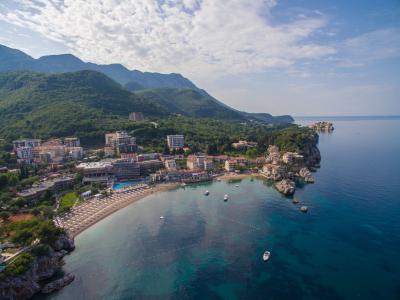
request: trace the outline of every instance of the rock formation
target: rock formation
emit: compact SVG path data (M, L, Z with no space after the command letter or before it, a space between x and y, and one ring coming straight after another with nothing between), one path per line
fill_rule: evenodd
M61 289L65 286L71 283L75 278L75 277L73 274L67 273L64 277L51 282L47 284L42 288L41 292L45 294L52 293L50 292L56 291Z
M0 299L9 300L22 300L31 298L34 295L42 290L40 282L44 280L49 279L57 273L64 263L62 257L75 248L73 240L63 235L52 246L48 254L46 255L35 258L27 272L21 275L3 280L0 284ZM71 282L73 279L71 281L65 280L66 284Z
M304 167L299 171L299 176L303 178L305 182L310 183L314 183L315 180L312 174L308 168Z
M281 193L285 195L293 195L295 191L295 182L291 180L288 179L284 179L275 184L276 189Z

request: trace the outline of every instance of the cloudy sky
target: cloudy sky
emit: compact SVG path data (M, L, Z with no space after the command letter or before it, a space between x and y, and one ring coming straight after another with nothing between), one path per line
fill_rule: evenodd
M20 49L34 57L51 54L71 53L86 61L101 63L121 63L131 69L168 73L179 72L228 105L248 111L298 115L357 115L400 114L400 0L308 0L127 0L0 0L0 44Z

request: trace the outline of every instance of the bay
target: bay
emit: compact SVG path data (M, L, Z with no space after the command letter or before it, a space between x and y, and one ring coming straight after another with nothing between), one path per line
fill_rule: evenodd
M316 183L298 187L295 197L310 208L307 214L301 213L298 206L278 193L268 181L246 179L235 182L226 181L194 185L152 195L113 214L82 233L76 239L76 250L66 257L65 271L75 273L75 282L60 291L45 298L50 299L400 299L400 118L369 118L332 118L336 129L332 134L320 134L319 146L322 156L321 168L315 173ZM267 249L271 251L271 259L266 263L262 261L262 254ZM296 120L305 124L311 122L309 118ZM229 193L229 202L224 202L222 196ZM205 190L211 191L208 197L203 195Z

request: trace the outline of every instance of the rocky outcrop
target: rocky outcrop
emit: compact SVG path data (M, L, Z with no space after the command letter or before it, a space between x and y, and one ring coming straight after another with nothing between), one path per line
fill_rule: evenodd
M304 167L299 171L299 176L303 178L305 182L310 183L314 183L315 181L315 180L312 174L308 168Z
M52 247L55 251L59 251L64 250L69 252L74 250L75 248L74 240L65 235L62 235L52 246Z
M60 269L64 263L62 258L66 254L74 249L74 242L66 236L61 236L58 241L54 244L47 255L35 258L27 272L16 277L8 278L0 283L0 299L9 300L22 300L31 298L34 295L42 290L40 283L42 281L53 277ZM68 280L64 281L68 283Z
M75 277L73 274L67 273L64 277L51 282L47 284L42 288L41 292L45 294L47 294L61 289L65 286L71 283L75 278Z
M329 122L323 121L325 122L319 122L309 125L309 128L316 130L314 131L323 132L330 132L334 130L333 124Z
M281 193L285 195L293 195L295 191L295 182L291 180L287 179L284 179L275 184L276 189Z
M316 145L310 145L306 147L303 150L304 161L305 165L309 167L318 166L321 160L321 155L319 150Z

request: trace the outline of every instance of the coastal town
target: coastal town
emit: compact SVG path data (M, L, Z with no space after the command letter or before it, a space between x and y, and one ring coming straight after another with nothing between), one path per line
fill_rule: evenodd
M78 234L101 219L126 206L151 194L161 190L175 188L192 183L249 176L263 178L274 182L275 189L286 196L293 196L296 189L296 182L314 183L315 179L312 173L319 165L320 156L318 151L307 157L296 152L283 152L275 145L269 145L265 155L253 158L237 155L257 146L255 141L239 140L231 145L236 154L210 155L199 152L193 153L185 141L185 136L181 134L167 135L165 141L168 153L146 153L137 142L136 138L125 131L117 131L104 134L104 147L96 148L82 148L79 137L70 137L45 140L29 138L14 140L11 154L16 157L20 169L0 168L1 174L7 176L18 175L22 172L28 172L27 177L34 179L22 187L11 190L15 198L20 204L19 209L2 214L2 223L10 219L30 219L31 208L50 200L48 212L52 216L53 224L65 234L64 240L65 247L60 245L61 257L73 249L73 238ZM9 263L13 263L19 256L39 243L38 239L22 246L12 240L3 237L0 246L0 275ZM66 274L64 279L41 290L51 292L73 281L73 274ZM326 125L314 125L313 129L317 131ZM3 204L2 211L6 212L11 209ZM306 212L308 207L301 206L299 211ZM298 204L298 200L293 198L293 203ZM133 116L140 118L140 114Z

